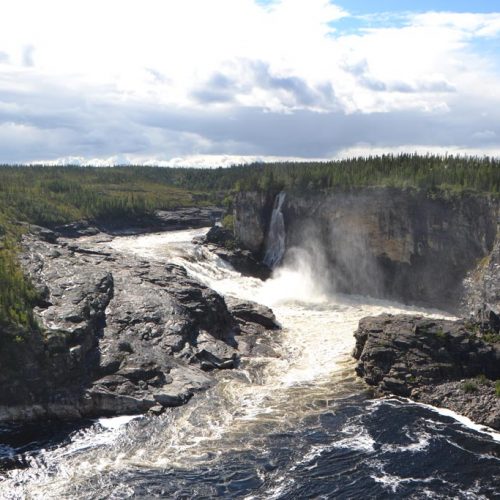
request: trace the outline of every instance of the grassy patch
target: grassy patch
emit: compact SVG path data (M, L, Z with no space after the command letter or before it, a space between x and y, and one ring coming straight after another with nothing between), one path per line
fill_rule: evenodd
M474 393L478 391L478 387L477 386L474 382L470 381L465 381L462 387L462 388L465 393Z
M435 334L436 337L442 341L445 341L447 337L447 335L443 330L441 327Z
M491 381L483 374L479 374L475 379L475 380L478 385L485 386L489 386L491 385Z
M500 343L500 334L498 334L494 332L486 332L481 335L482 340L483 340L488 343L492 344L496 343Z

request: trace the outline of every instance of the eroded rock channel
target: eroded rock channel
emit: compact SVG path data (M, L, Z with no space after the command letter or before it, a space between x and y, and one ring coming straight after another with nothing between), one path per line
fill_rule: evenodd
M9 353L11 363L5 364L0 377L4 389L0 397L0 420L26 420L43 417L77 418L150 412L161 413L165 408L184 404L197 392L213 385L216 371L237 367L242 356L250 356L257 336L265 331L279 328L271 310L265 307L233 300L227 303L221 295L189 276L183 267L165 262L149 261L117 251L107 244L113 238L103 233L72 239L60 237L48 230L36 230L23 238L22 265L40 293L40 302L35 311L41 330L32 333L29 342L14 343Z

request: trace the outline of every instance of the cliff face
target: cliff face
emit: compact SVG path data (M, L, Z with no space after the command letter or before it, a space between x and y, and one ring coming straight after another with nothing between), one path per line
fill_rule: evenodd
M367 188L349 191L324 194L287 194L282 210L285 222L287 254L284 259L299 265L301 259L309 259L326 286L335 291L364 294L456 310L465 294L467 307L474 309L478 303L467 299L472 292L485 287L478 281L488 281L486 273L469 277L474 286L465 288L462 283L466 276L477 268L492 251L496 238L498 205L486 197L464 194L451 197L432 195L418 191L387 188ZM262 253L273 202L261 194L244 193L237 198L235 208L235 231L238 238L253 251ZM493 258L487 266L497 265Z
M481 320L487 320L491 319L490 311L494 311L497 315L500 311L500 230L495 240L492 251L479 261L479 263L468 275L464 282L465 287L464 300L463 305L465 310L471 313L479 315Z
M234 216L235 235L242 243L258 257L262 257L264 246L273 206L274 199L274 195L261 192L241 192L237 198L235 207Z

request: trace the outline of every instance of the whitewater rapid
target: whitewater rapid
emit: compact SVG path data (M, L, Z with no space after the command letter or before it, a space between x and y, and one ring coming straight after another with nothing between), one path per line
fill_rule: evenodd
M350 460L365 452L371 461L358 457L371 468L356 487L368 482L360 491L385 491L399 494L406 486L406 479L397 487L383 483L399 476L387 472L385 462L376 453L394 454L393 446L405 453L425 452L433 441L434 420L406 432L409 442L402 447L398 444L378 445L364 417L379 412L400 412L400 408L416 408L411 403L389 402L380 410L379 403L368 399L365 385L354 376L354 363L350 355L354 345L353 334L361 317L383 313L419 313L443 318L443 313L360 296L330 295L312 271L314 264L306 259L278 268L266 282L241 275L202 246L191 244L192 238L205 234L203 229L116 238L107 243L116 251L133 253L143 259L177 263L185 267L190 274L223 295L262 303L272 308L284 329L266 341L274 343L280 355L244 360L241 369L220 372L216 387L195 397L188 405L173 410L160 417L102 419L84 430L75 432L68 442L44 449L28 457L29 467L8 472L0 486L1 498L128 498L133 497L205 498L213 496L256 498L300 498L303 485L294 478L310 468L318 470L318 458L334 452L343 456L349 450L344 466L355 476ZM344 476L334 484L342 487ZM329 467L332 476L338 464ZM442 487L452 483L443 479ZM332 485L328 491L335 495Z

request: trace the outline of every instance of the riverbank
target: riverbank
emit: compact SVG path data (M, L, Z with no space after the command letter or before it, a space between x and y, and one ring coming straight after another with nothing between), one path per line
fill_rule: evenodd
M353 355L357 360L356 373L375 389L378 395L394 394L439 407L447 408L468 417L473 421L500 430L500 337L489 324L463 320L452 321L412 316L383 314L377 317L367 317L362 319L355 334L356 342Z
M163 261L148 261L132 254L118 251L111 246L112 236L100 232L78 238L65 238L49 230L34 228L22 240L21 264L40 296L34 315L39 327L19 335L4 335L1 354L3 368L0 380L4 389L0 397L0 421L18 421L53 418L71 419L151 412L158 414L166 408L185 404L195 393L206 390L216 382L212 372L238 367L242 356L251 356L256 336L279 328L270 309L237 300L227 304L222 296L187 274L183 267Z

